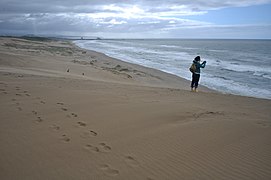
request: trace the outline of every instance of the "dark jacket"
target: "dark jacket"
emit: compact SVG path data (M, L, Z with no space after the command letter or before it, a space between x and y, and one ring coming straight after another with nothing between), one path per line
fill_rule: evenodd
M203 63L200 63L200 61L196 61L194 60L193 62L196 66L196 71L193 73L198 74L200 74L200 68L205 68L206 62L205 60Z

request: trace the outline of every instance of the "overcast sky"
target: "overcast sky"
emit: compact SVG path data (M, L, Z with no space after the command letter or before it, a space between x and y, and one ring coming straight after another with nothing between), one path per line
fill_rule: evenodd
M0 0L0 35L22 35L26 34L45 35L56 35L97 36L105 38L249 38L271 39L271 0Z

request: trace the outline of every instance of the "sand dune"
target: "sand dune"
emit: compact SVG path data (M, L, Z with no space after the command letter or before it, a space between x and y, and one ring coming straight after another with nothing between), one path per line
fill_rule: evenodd
M271 179L271 126L270 113L271 101L253 98L221 94L202 87L199 93L193 93L189 91L189 82L169 74L116 60L99 53L80 49L68 42L54 41L34 41L10 38L0 38L0 96L1 100L0 127L0 179L36 179L106 179L170 180L189 179Z

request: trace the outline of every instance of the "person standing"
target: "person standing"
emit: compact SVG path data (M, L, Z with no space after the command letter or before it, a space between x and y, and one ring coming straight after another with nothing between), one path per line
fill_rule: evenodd
M193 61L193 65L191 65L195 67L194 68L191 72L192 72L192 78L191 87L191 91L199 92L197 91L199 90L197 90L200 77L200 70L201 68L205 68L206 62L207 61L203 61L203 63L200 63L200 56L196 56Z

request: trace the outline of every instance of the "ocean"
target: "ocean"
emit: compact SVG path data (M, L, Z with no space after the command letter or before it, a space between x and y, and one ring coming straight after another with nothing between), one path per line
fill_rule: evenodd
M74 41L76 45L83 48L100 52L112 57L120 59L124 61L156 69L179 76L186 79L191 80L191 75L189 68L195 56L200 55L202 61L207 61L206 67L201 72L200 84L223 93L262 98L267 99L271 99L271 40L216 40L182 39L144 39L140 40L132 39L124 39L120 40L80 40Z

